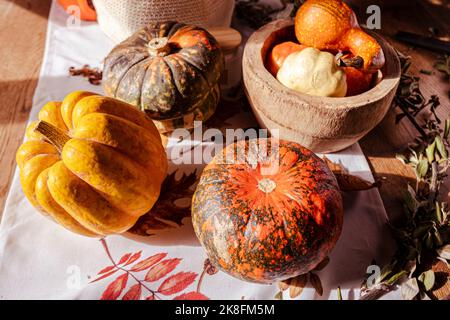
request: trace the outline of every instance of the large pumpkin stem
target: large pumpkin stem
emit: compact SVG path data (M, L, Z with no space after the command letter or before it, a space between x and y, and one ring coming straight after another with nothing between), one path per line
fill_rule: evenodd
M170 45L167 37L160 37L156 38L153 38L147 45L150 55L154 56L155 57L157 56L162 57L168 55L170 52Z
M276 188L276 184L273 180L266 178L264 178L258 182L258 188L262 191L266 193L270 193Z
M59 152L61 152L63 147L68 140L70 140L70 138L65 132L45 121L39 121L34 130L42 134L50 143L56 147Z

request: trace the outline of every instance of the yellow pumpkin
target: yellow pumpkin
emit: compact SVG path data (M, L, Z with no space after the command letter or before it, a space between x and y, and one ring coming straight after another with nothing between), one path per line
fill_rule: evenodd
M112 98L104 97L88 92L78 91L68 95L62 102L49 102L39 111L39 120L30 124L26 133L27 140L17 151L16 160L20 170L20 179L23 190L32 205L71 231L88 236L100 236L124 232L133 226L139 217L150 210L158 198L161 185L167 170L167 157L159 133L152 121L142 112L130 105Z

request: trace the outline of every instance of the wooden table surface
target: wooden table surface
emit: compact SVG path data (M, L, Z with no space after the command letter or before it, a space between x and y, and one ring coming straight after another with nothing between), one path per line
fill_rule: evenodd
M0 67L0 166L1 170L0 181L0 212L3 212L4 204L15 168L15 153L22 139L32 104L32 98L37 82L44 51L47 21L51 0L0 0L0 56L2 60ZM442 118L449 117L450 113L449 93L450 87L448 80L435 70L432 75L419 74L419 70L434 70L433 64L439 54L424 49L414 48L394 40L393 35L399 30L428 34L430 27L437 28L443 37L450 38L450 2L446 0L356 0L347 2L351 3L361 22L366 20L366 7L374 3L381 7L381 33L399 50L412 57L412 70L421 77L420 87L426 98L435 93L440 96L441 106L437 112ZM363 139L360 143L375 176L387 178L379 190L389 216L395 218L401 211L402 191L407 183L414 178L414 173L395 159L395 153L402 151L418 134L407 121L402 121L398 126L394 123L396 111L391 110L381 124ZM436 296L443 297L450 293L449 285L437 291ZM445 187L450 191L450 182ZM437 269L445 268L438 264Z

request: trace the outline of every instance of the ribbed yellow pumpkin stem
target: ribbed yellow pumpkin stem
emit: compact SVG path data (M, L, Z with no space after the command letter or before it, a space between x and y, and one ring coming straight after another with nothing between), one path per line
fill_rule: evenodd
M70 140L70 138L65 132L45 121L39 121L34 130L40 133L52 144L57 148L59 152L61 152L63 147L68 140Z

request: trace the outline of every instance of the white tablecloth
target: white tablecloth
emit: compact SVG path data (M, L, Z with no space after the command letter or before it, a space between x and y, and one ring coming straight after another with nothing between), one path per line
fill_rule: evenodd
M119 291L109 290L108 298L115 297L123 286L122 295L145 277L148 270L133 272L125 277L123 271L118 271L106 278L92 283L98 272L111 264L102 244L98 239L87 238L70 233L42 216L30 205L23 195L16 170L6 203L0 227L0 299L100 299L111 282L118 278L115 284ZM278 290L278 285L263 285L248 283L235 279L222 272L211 275L204 271L205 253L196 238L189 218L184 218L183 226L164 230L151 237L140 237L132 235L106 237L105 241L113 259L118 263L120 258L127 253L139 253L133 259L140 255L139 259L124 268L129 268L142 259L152 256L165 259L166 271L171 266L176 268L159 280L143 282L148 288L142 287L142 298L152 296L151 291L176 283L178 287L170 289L164 294L156 294L159 299L171 299L182 294L191 293L188 297L197 298L205 296L211 299L273 299ZM344 299L358 299L360 285L366 274L366 269L373 259L380 263L387 261L391 257L393 245L385 224L386 214L377 189L344 195L345 203L344 227L341 238L332 253L327 267L318 273L323 284L324 294L320 298L309 284L297 299L337 299L336 287L341 286ZM85 79L67 76L69 67L82 65L101 66L102 60L113 46L112 42L103 34L96 23L84 23L78 28L66 28L67 14L53 1L49 19L45 55L38 85L34 97L30 120L36 119L38 111L48 100L60 100L71 91L83 89L101 93L101 87L90 85ZM342 163L351 173L373 181L369 167L358 144L343 151L329 156L331 160ZM252 115L244 112L232 117L229 121L244 128L254 125ZM181 169L188 173L194 168L186 166ZM289 298L289 294L285 291L284 298ZM395 293L388 297L396 298Z

